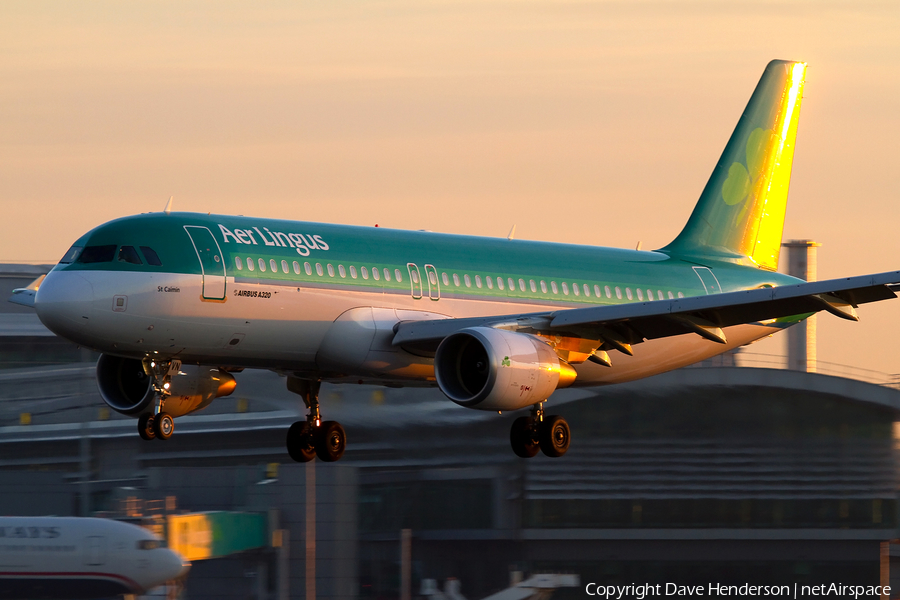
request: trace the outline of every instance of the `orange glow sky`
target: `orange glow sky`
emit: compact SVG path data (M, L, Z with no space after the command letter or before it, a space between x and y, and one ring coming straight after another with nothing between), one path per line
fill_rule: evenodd
M692 2L684 1L524 2L505 1L264 3L188 2L27 2L0 4L0 10L0 261L55 262L76 237L99 223L123 215L162 209L171 194L178 209L502 236L516 223L519 238L614 246L654 248L665 244L682 228L768 59L781 58L809 61L784 238L812 238L824 244L819 253L819 279L900 269L898 141L900 134L900 6L895 2ZM828 315L819 318L819 359L897 373L900 301L862 307L860 324L844 323ZM753 351L783 353L778 340L755 345Z

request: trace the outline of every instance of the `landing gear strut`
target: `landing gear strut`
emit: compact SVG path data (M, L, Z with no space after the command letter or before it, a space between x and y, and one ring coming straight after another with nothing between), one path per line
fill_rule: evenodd
M159 439L166 440L170 438L174 432L174 418L163 410L165 401L170 394L171 380L172 375L179 372L182 364L180 360L175 359L166 361L161 361L146 357L143 361L143 368L145 373L152 378L152 385L155 395L153 412L141 415L138 421L138 432L141 438L145 440Z
M571 439L570 430L568 424L564 418L558 415L544 416L543 401L534 405L531 410L531 416L517 418L513 423L510 434L511 445L516 455L525 458L535 457L539 449L546 455L552 457L559 457L565 454L569 447Z
M287 384L288 390L300 395L309 412L305 421L296 421L288 431L286 441L287 450L292 459L297 462L308 462L316 457L325 462L337 461L342 457L346 446L346 435L342 426L337 421L322 421L319 409L318 396L321 382L289 377Z

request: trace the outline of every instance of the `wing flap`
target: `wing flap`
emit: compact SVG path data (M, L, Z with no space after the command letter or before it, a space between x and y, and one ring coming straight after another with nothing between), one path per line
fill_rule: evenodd
M604 340L608 347L630 354L631 344L644 340L693 332L716 342L724 343L723 328L740 324L768 321L785 317L806 315L825 310L842 318L857 319L854 308L860 304L893 298L900 278L900 271L784 286L677 299L507 315L399 323L395 329L394 345L435 348L447 336L466 327L483 326L554 335L563 335Z

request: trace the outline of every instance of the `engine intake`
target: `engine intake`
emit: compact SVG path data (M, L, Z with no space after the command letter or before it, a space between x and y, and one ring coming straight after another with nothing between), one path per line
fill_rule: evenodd
M532 335L484 327L466 328L445 338L437 349L434 363L436 379L441 390L454 402L466 407L487 410L515 410L543 401L557 389L567 387L574 382L577 373L570 365L562 361L547 343Z
M142 361L103 354L98 361L96 373L98 387L102 398L112 409L122 414L136 416L152 410L154 398L152 379L144 370ZM219 369L193 365L183 365L179 373L172 377L170 389L171 394L165 401L165 411L175 418L205 408L213 399L231 394L237 385L232 375Z

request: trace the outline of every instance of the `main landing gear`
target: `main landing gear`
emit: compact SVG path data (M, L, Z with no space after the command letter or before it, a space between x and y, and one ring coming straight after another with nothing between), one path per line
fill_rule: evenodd
M516 455L525 458L535 457L539 449L546 455L552 457L559 457L565 454L569 447L571 439L569 426L565 419L558 415L544 416L543 402L534 405L531 410L531 416L517 418L513 423L510 434L511 445Z
M143 367L146 374L152 378L152 385L155 395L153 412L141 415L138 420L138 433L143 440L151 440L155 439L166 440L170 438L174 432L174 418L163 410L165 400L170 395L171 379L172 375L179 372L182 364L180 360L160 361L149 358L144 358Z
M342 426L337 421L321 421L318 398L320 386L320 382L289 377L287 385L289 390L300 395L309 412L305 421L296 421L288 430L286 441L287 452L295 462L309 462L316 457L325 462L337 461L343 456L346 445L346 435Z

